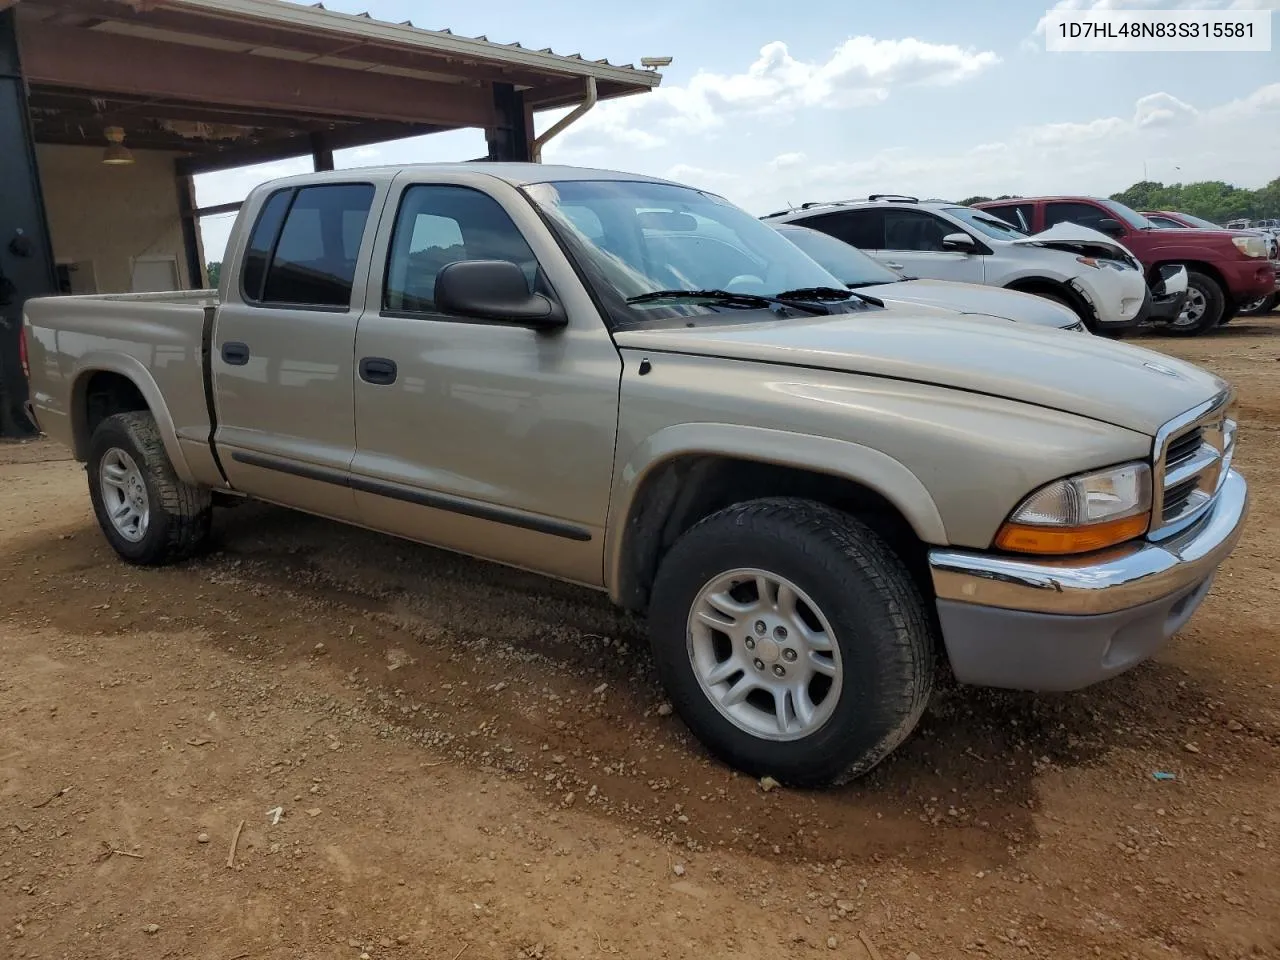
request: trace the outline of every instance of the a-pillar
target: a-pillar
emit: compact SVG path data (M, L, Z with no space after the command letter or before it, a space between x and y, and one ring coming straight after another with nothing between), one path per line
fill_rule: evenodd
M28 396L27 382L21 367L19 345L23 302L28 298L56 293L57 283L29 116L26 89L19 56L14 9L0 10L0 145L0 259L0 436L17 437L32 436L36 430L23 409Z

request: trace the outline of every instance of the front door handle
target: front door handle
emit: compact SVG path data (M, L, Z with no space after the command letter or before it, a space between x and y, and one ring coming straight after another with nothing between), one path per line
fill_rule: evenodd
M366 382L376 385L389 385L394 383L397 377L397 365L390 359L375 357L361 358L359 365L359 376Z
M222 344L221 353L223 361L229 365L241 366L248 364L250 357L250 347L243 342L229 341Z
M900 270L903 269L903 264L896 262L889 261L885 261L884 265L892 269Z

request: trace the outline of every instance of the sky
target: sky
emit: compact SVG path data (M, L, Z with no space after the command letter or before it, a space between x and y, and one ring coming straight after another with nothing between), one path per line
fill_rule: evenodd
M649 55L673 57L657 91L601 103L545 147L543 161L659 175L721 194L756 215L808 201L860 197L880 191L957 200L975 194L1112 194L1145 177L1167 183L1213 179L1253 188L1280 176L1280 16L1273 15L1274 50L1264 53L1052 53L1045 50L1042 18L1051 4L1032 0L810 0L794 6L774 0L653 0L609 8L595 0L496 0L460 6L422 5L419 0L325 0L326 8L421 26L625 64ZM482 130L465 130L339 152L336 167L466 160L486 153ZM308 158L201 176L195 185L201 206L239 200L265 179L309 170ZM1075 9L1280 8L1280 0L1058 0L1054 7ZM221 260L233 214L202 221L207 260ZM567 111L537 114L539 134Z

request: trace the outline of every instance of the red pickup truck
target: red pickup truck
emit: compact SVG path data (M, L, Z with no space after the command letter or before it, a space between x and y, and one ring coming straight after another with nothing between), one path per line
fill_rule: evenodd
M1242 231L1156 228L1142 216L1117 201L1087 197L1067 196L1024 198L981 202L973 205L1031 234L1065 221L1094 229L1118 239L1146 268L1149 284L1157 281L1160 266L1182 264L1188 272L1188 295L1181 313L1168 321L1173 332L1192 334L1206 332L1233 318L1240 304L1271 294L1277 287L1276 269L1268 259L1266 245L1260 236Z

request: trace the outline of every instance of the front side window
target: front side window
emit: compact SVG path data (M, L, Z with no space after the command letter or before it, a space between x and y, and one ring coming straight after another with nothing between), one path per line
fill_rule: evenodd
M375 192L371 184L327 184L301 188L292 193L292 200L275 243L260 294L255 298L248 271L256 256L257 230L251 244L251 257L246 262L245 295L268 304L327 307L350 307L354 279L362 240ZM265 211L258 228L265 226Z
M946 250L942 240L947 235L956 232L955 228L934 215L920 211L892 208L884 210L885 226L885 250L940 252Z
M538 265L532 250L508 214L496 200L477 189L448 185L420 185L408 187L403 196L391 239L383 297L383 308L392 312L435 313L435 284L438 274L447 264L469 260L507 260L522 268L533 293L539 284Z

